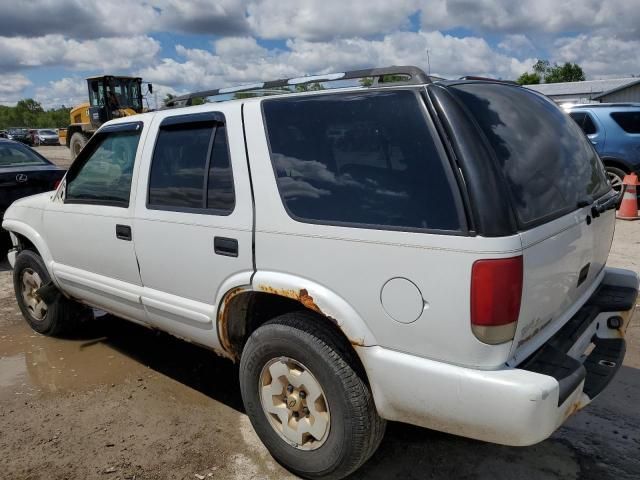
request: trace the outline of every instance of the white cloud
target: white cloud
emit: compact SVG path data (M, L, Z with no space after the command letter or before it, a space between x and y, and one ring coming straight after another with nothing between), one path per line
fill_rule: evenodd
M506 35L503 39L498 45L498 47L506 52L512 53L520 55L527 54L532 54L535 50L535 46L527 36L522 34L513 34L509 35Z
M248 24L245 17L246 1L242 0L151 0L150 2L160 13L159 21L156 25L156 29L176 30L189 33L224 35L234 35L248 31Z
M640 40L625 40L610 36L588 36L583 34L578 36L558 39L555 43L554 53L552 60L562 63L567 62L578 63L590 77L618 77L640 74Z
M32 83L27 77L21 74L0 74L0 104L7 104L14 105L22 96L22 94L26 88L30 86Z
M81 39L114 36L135 35L150 30L157 23L160 13L147 1L115 0L104 1L98 0L30 0L17 3L13 0L0 0L0 33L5 36L39 37L49 34L63 34L68 37Z
M514 78L527 69L533 63L533 59L520 60L493 50L485 40L475 37L458 38L437 32L397 32L374 41L360 38L341 39L329 42L312 42L298 39L287 41L287 50L265 49L251 37L227 38L215 42L213 50L190 49L179 45L176 50L180 60L166 58L154 66L141 69L138 73L146 80L172 86L181 89L198 90L308 74L348 70L376 66L409 64L428 69L427 50L430 50L431 70L433 74L453 78L464 75L479 75Z
M71 106L88 101L88 97L87 84L85 79L77 77L66 77L56 81L50 81L46 86L38 87L36 90L35 99L42 104L44 108L58 107L62 105Z
M147 36L101 38L93 40L80 41L66 38L61 35L47 35L42 37L33 38L19 37L0 37L0 69L7 71L30 67L56 66L79 70L91 70L108 71L118 69L127 69L151 63L160 49L160 45L158 41Z
M367 36L383 34L408 25L408 17L418 10L418 0L325 0L321 1L311 0L258 0L250 3L247 8L248 20L254 34L264 38L298 38L306 40L325 40L336 37L350 37Z
M462 27L475 31L498 33L547 32L556 33L564 31L578 31L588 29L602 29L619 33L625 32L637 36L637 25L640 20L640 11L636 0L539 0L527 2L515 2L511 0L421 0L421 19L424 27L443 29Z

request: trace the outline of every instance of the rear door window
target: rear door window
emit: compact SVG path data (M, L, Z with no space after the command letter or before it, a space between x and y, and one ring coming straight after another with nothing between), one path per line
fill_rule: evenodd
M578 125L583 131L587 135L591 135L596 133L597 129L590 114L586 112L571 112L569 115Z
M263 104L272 160L280 193L287 210L294 219L306 222L388 229L420 229L453 231L461 229L460 208L453 187L452 175L447 170L437 149L419 96L414 91L391 91L317 95L267 100Z
M626 111L622 112L614 112L610 114L613 119L625 132L633 134L640 134L640 111Z
M225 126L218 122L210 121L186 122L182 123L173 120L168 125L161 125L154 150L149 181L148 208L155 209L181 211L192 211L196 213L209 213L227 215L233 211L235 204L234 187Z
M592 146L578 126L551 101L540 95L520 87L488 83L471 83L454 86L450 88L472 115L495 153L498 164L507 182L520 228L529 228L576 210L580 201L592 202L610 190L602 164Z

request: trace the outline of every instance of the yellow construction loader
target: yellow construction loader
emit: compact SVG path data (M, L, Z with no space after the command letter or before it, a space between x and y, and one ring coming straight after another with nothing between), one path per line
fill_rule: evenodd
M59 138L61 144L65 144L70 150L71 160L75 158L96 130L105 122L112 119L134 115L143 112L142 79L137 77L113 76L108 76L91 77L87 79L89 101L75 106L70 112L70 125L65 129L60 129ZM152 93L152 84L147 84L148 93Z

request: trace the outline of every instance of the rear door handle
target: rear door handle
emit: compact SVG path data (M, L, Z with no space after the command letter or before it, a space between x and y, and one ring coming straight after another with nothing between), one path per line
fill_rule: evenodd
M214 252L219 255L233 257L238 257L238 243L237 239L222 237L214 237Z
M131 227L127 225L116 224L116 238L127 241L131 241L132 239Z

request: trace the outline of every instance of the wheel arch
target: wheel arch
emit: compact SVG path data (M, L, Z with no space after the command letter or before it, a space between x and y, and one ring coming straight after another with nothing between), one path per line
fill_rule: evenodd
M631 167L629 163L619 158L615 157L607 156L603 156L602 161L605 166L609 166L613 167L618 168L626 173L629 173L635 170Z
M15 220L4 220L2 227L16 237L19 243L19 250L27 249L35 251L42 259L53 282L57 285L57 282L51 268L52 258L51 254L42 236L32 227L22 222Z
M220 343L226 355L235 360L239 358L246 341L253 331L268 320L288 312L303 310L312 311L318 320L328 327L337 330L351 346L368 346L376 344L375 338L360 315L341 297L329 289L316 283L293 275L271 272L259 272L254 276L252 284L233 288L226 293L219 305L217 315L217 330Z

